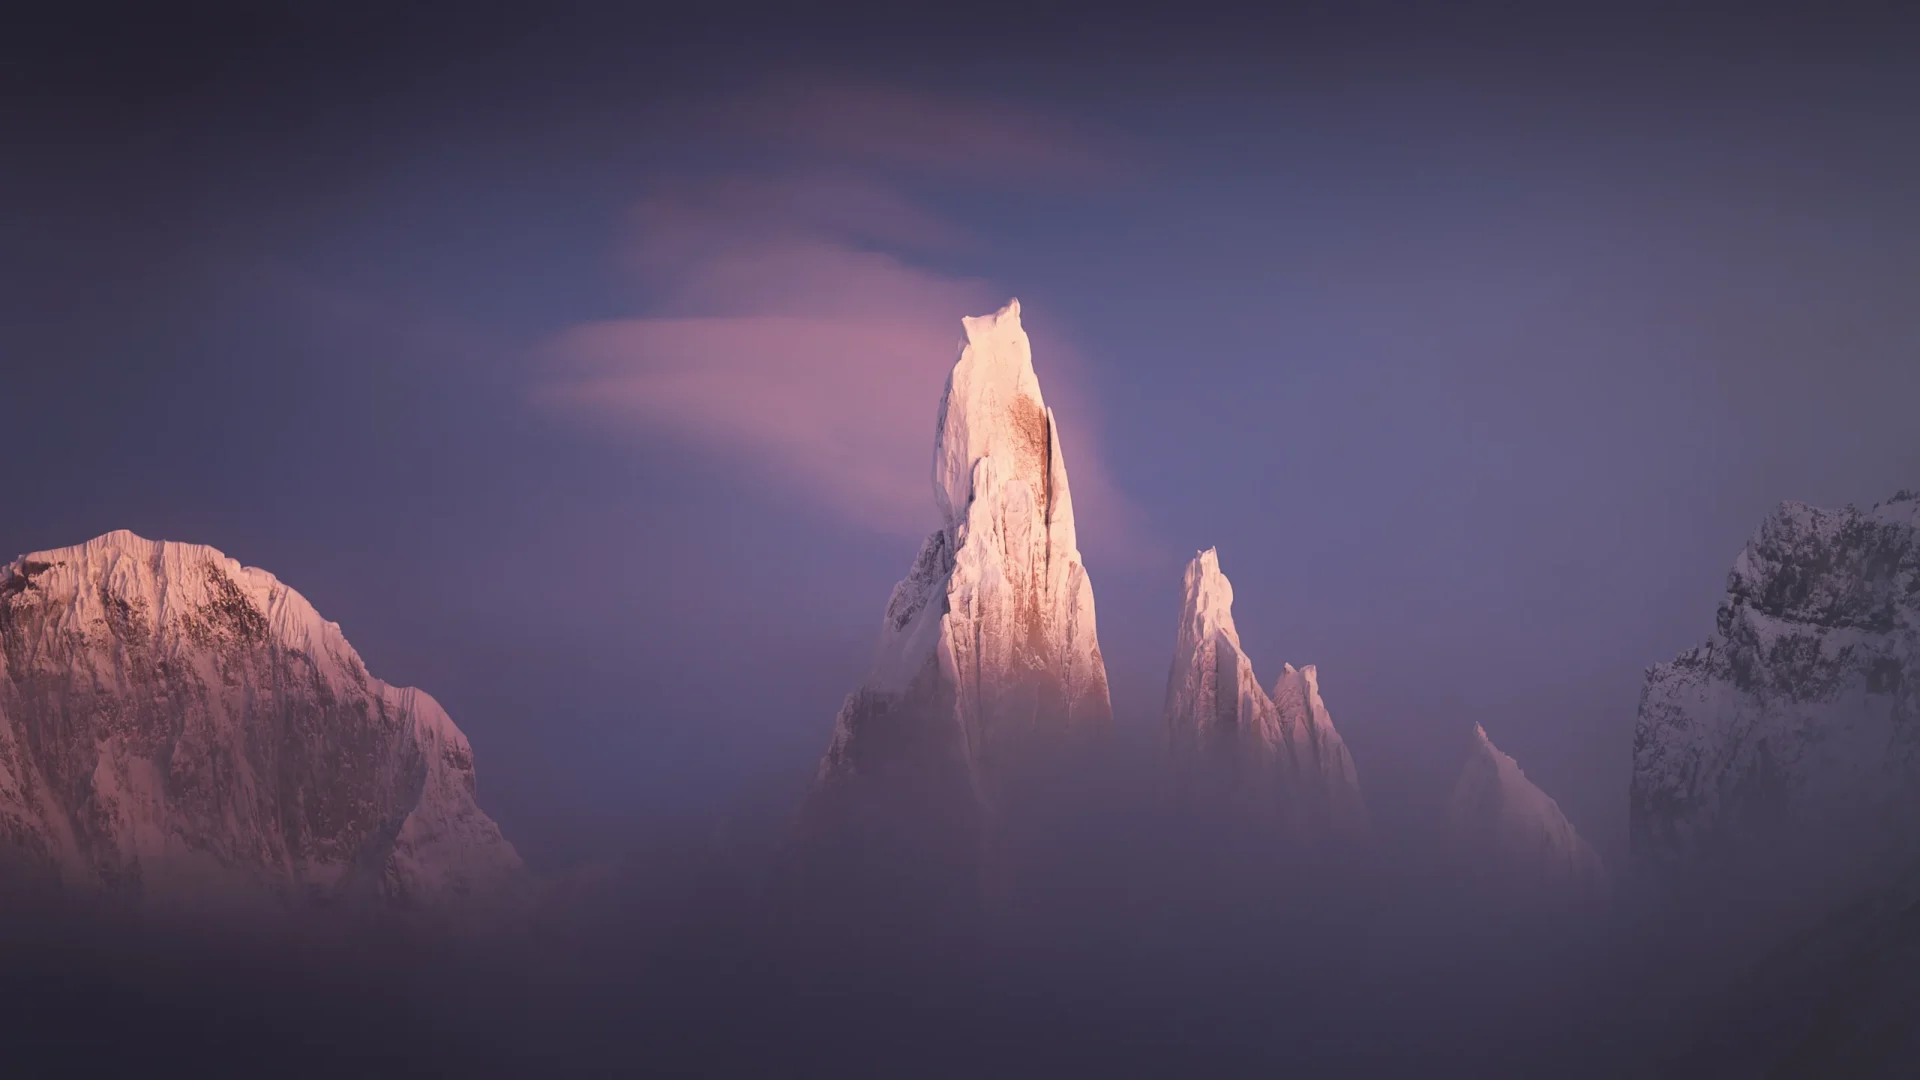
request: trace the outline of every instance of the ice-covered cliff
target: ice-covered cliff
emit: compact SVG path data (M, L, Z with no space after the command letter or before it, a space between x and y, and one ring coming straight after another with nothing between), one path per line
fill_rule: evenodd
M473 757L467 738L424 691L389 686L370 675L339 629L273 576L200 545L150 541L120 530L75 547L33 553L0 569L0 847L15 876L43 878L84 894L197 907L219 898L307 903L367 898L418 908L482 896L517 876L521 860L476 802Z
M1605 904L1610 879L1600 858L1565 817L1557 803L1527 778L1514 759L1493 745L1482 727L1476 725L1470 740L1467 760L1450 796L1447 812L1447 836L1453 865L1478 889L1519 901L1555 896L1582 908Z
M1097 637L1092 587L1078 551L1071 496L1058 427L1040 392L1017 300L991 315L962 319L965 339L939 405L931 485L942 523L928 538L887 604L876 661L869 677L844 703L803 815L803 829L816 836L879 820L910 848L932 851L931 833L976 849L984 841L1007 785L1031 763L1050 755L1076 735L1107 727L1111 710L1106 673Z
M1233 589L1220 567L1216 550L1197 553L1184 574L1182 606L1165 701L1169 754L1176 778L1190 799L1232 803L1251 820L1309 840L1364 838L1369 823L1352 760L1319 695L1316 668L1286 665L1271 694L1262 689L1243 648L1232 615Z
M1839 873L1913 856L1920 818L1920 495L1907 491L1869 509L1825 510L1787 502L1762 524L1736 559L1710 640L1647 673L1635 734L1630 799L1631 842L1636 863L1671 888L1772 866L1805 880L1814 864Z

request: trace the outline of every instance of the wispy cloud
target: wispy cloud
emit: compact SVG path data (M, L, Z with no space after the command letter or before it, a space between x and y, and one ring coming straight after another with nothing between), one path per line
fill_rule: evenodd
M809 151L783 170L709 173L660 184L634 204L619 261L646 300L639 314L573 326L543 345L536 401L612 433L679 442L704 454L746 462L779 491L868 528L907 535L932 527L930 460L934 410L960 341L960 317L994 310L1010 295L1004 286L938 269L934 259L979 253L976 238L917 198L902 171L941 170L957 163L956 143L993 159L974 173L1010 181L1021 164L1051 180L1096 174L1103 156L1074 142L1062 122L1000 109L817 83L754 102L724 105L768 146ZM1102 468L1083 373L1071 347L1035 331L1036 366L1061 425L1079 512L1120 532L1128 511Z
M795 494L820 501L862 525L887 531L922 532L933 519L927 445L931 431L927 401L936 399L945 364L926 361L950 353L952 336L915 322L765 315L696 319L650 318L607 321L573 329L554 345L571 370L546 388L547 400L615 425L639 424L653 433L679 437L712 454L746 456L774 481Z

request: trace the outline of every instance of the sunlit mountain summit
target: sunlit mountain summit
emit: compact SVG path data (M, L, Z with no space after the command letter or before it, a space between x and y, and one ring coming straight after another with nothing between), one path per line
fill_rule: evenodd
M1017 299L993 314L963 319L964 340L939 404L932 461L932 494L941 519L887 602L873 670L842 707L803 814L803 841L869 862L963 867L989 889L997 831L1008 799L1027 769L1110 725L1111 709L1107 676L1098 640L1092 586L1078 550L1072 500L1058 422L1042 397Z

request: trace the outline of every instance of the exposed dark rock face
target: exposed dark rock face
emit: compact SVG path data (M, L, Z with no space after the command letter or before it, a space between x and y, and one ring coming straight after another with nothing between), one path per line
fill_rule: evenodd
M1709 642L1649 671L1636 728L1630 814L1635 859L1670 887L1711 879L1725 872L1811 857L1841 863L1894 865L1914 847L1920 803L1920 495L1904 492L1867 510L1822 510L1788 502L1763 524L1737 559Z

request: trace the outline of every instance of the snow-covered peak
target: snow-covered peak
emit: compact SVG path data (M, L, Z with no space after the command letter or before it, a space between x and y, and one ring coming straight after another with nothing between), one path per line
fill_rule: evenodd
M345 656L351 652L338 624L323 618L303 596L263 569L245 566L209 545L149 540L123 529L105 534L79 545L30 553L14 563L16 577L27 567L40 567L29 578L39 598L58 604L65 629L78 630L108 618L116 599L151 614L155 631L164 635L189 635L206 620L194 618L197 611L222 609L243 610L236 599L260 614L259 633L311 655Z
M1910 858L1918 848L1908 823L1920 812L1920 738L1914 725L1920 684L1920 495L1906 491L1870 508L1825 509L1785 502L1757 528L1735 560L1707 642L1649 670L1635 733L1630 818L1634 859L1666 887L1751 890L1739 883L1749 874L1780 875L1809 886L1834 875L1871 874L1882 861Z
M962 319L966 339L947 383L938 418L934 460L934 486L937 505L950 532L963 529L976 487L976 470L983 459L992 459L1002 480L1018 480L1029 486L1048 519L1058 516L1056 502L1066 498L1065 469L1057 466L1057 445L1051 412L1046 408L1032 364L1030 342L1021 324L1018 300L1010 300L1007 306L993 314Z
M1303 697L1316 710L1322 709L1317 677L1317 666L1308 665L1298 668L1289 663L1285 663L1281 674L1276 680L1272 696L1278 701L1291 686L1298 686Z
M1189 563L1184 575L1180 641L1190 656L1191 648L1216 635L1222 636L1236 649L1242 648L1232 614L1233 590L1230 581L1220 568L1216 549L1210 548L1196 554Z
M1456 815L1467 816L1480 809L1492 810L1503 820L1525 824L1543 819L1564 819L1554 801L1529 780L1513 758L1494 745L1481 724L1475 723L1471 739L1468 759L1460 781L1455 790L1452 809ZM1485 796L1491 799L1483 806L1476 806L1471 800Z
M72 547L35 552L0 568L0 845L70 886L138 898L202 904L214 893L299 899L360 894L428 907L493 891L517 877L520 858L474 801L473 753L466 738L430 695L373 678L334 622L323 619L302 596L265 571L243 566L210 546L147 540L123 529ZM36 735L58 722L68 734L57 747Z
M1292 747L1299 787L1305 792L1300 803L1314 830L1353 844L1365 842L1370 834L1370 816L1364 804L1352 758L1322 699L1315 664L1296 667L1289 662L1275 682L1271 694L1284 736Z
M880 646L867 689L905 694L934 662L980 665L980 659L949 636L959 624L977 622L1001 671L956 676L959 682L1026 682L1048 670L1066 681L1060 710L1072 726L1104 723L1111 713L1104 664L1099 652L1091 587L1079 554L1067 474L1054 415L1044 405L1016 298L994 314L962 318L966 338L946 384L938 410L933 459L934 495L944 526L927 538L907 577L897 584L888 604ZM942 643L957 654L942 658Z
M1006 335L1009 341L1018 339L1021 349L1025 348L1025 340L1020 318L1021 308L1017 298L1010 298L1007 304L997 311L986 315L962 317L962 324L969 342L984 341L996 334Z
M1189 563L1184 574L1181 608L1165 704L1169 735L1177 755L1219 753L1213 744L1244 740L1269 744L1279 736L1270 700L1259 685L1250 661L1243 651L1232 617L1233 590L1220 566L1216 549L1198 552Z
M1106 727L1111 718L1110 692L1098 642L1091 582L1080 558L1059 431L1041 395L1016 300L994 314L963 319L965 338L939 404L933 459L933 489L943 526L929 537L887 604L874 670L843 707L803 819L806 836L859 849L860 818L885 819L909 834L907 847L933 842L933 818L968 822L979 838L994 835L1003 794L1034 761L1078 744L1077 735Z
M1834 628L1880 631L1912 626L1920 613L1920 498L1905 491L1864 511L1851 506L1834 511L1786 501L1759 528L1737 557L1728 582L1728 599L1722 608L1722 622L1749 611L1760 618Z
M1209 638L1215 634L1225 634L1225 638L1240 648L1240 631L1233 623L1233 584L1219 569L1219 552L1213 548L1197 553L1187 565L1187 579L1185 583L1185 607L1190 615L1193 638Z
M1320 698L1315 669L1285 665L1271 695L1262 689L1232 619L1233 588L1220 566L1216 549L1198 552L1186 567L1182 604L1165 704L1170 754L1183 782L1202 801L1226 800L1262 824L1277 824L1301 839L1352 841L1365 835L1367 818L1351 760Z
M1476 724L1469 742L1468 756L1448 805L1448 838L1464 870L1481 884L1522 894L1538 891L1566 892L1596 899L1604 898L1608 877L1602 861L1563 814L1557 803L1528 778L1514 759L1494 746L1482 725Z

